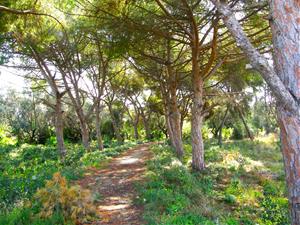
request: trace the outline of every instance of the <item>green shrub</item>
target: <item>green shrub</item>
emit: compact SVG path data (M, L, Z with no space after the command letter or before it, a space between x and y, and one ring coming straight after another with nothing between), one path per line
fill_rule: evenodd
M235 204L237 201L237 199L235 195L229 194L225 194L224 201L230 204Z
M204 217L190 213L183 213L185 214L173 215L164 215L161 220L161 224L166 225L207 225L214 225L216 224L212 221Z
M260 204L263 209L263 211L261 215L262 219L263 222L267 224L278 225L286 225L290 224L289 212L288 207L288 200L285 198L268 196L262 199Z
M66 222L64 219L63 215L58 213L53 214L51 217L47 218L39 218L34 216L35 211L27 207L22 207L24 208L14 208L10 213L6 214L0 214L0 224L3 225L54 225L52 224L59 225L72 225L72 223L70 222Z
M17 144L17 140L16 138L12 136L12 131L11 127L10 127L6 125L0 124L0 146L13 146Z
M280 193L278 185L275 185L277 184L269 180L268 180L264 182L263 187L263 191L264 195L269 196L269 195L274 196L278 196L279 192Z
M230 218L226 219L226 225L240 225L240 223L234 218Z

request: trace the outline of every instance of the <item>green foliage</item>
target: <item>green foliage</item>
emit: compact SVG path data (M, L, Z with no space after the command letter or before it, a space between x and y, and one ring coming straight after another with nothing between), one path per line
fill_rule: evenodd
M0 224L11 225L29 225L27 224L34 225L54 225L52 224L59 225L72 225L72 223L65 222L62 214L54 214L50 217L46 218L39 218L34 216L34 210L28 207L25 207L21 208L15 208L10 212L7 214L0 214Z
M210 183L201 179L199 180L173 156L169 149L165 150L165 145L153 147L156 156L154 159L148 162L148 166L149 172L147 177L147 181L143 186L139 187L140 196L139 197L138 202L145 205L145 219L151 224L214 224L211 220L193 212L193 207L198 204L208 203L205 196L202 192L202 190L206 190L210 188ZM203 205L203 212L209 211L209 206Z
M264 224L284 225L288 225L289 223L289 219L288 200L285 198L281 197L280 189L276 184L276 183L269 180L266 180L263 185L263 196L260 200L260 205L263 209L262 213L261 214L261 219Z
M285 198L280 197L266 196L261 201L261 207L263 207L263 211L261 215L263 223L266 224L282 225L286 225L290 224L289 215L288 204L288 200Z
M59 172L69 180L74 180L81 177L86 166L100 166L104 160L117 155L136 144L134 143L126 143L125 145L121 146L111 143L112 148L107 148L100 152L96 150L96 146L92 145L94 151L86 153L81 145L67 144L66 146L68 151L65 161L61 162L59 159L59 154L55 147L51 146L35 145L23 145L18 147L12 146L0 146L0 208L2 213L7 212L16 207L23 204L24 199L31 199L36 190L43 187L45 183L45 180L50 180L54 172Z
M37 103L36 97L37 93L32 93L32 91L24 91L22 95L18 94L15 90L8 90L6 95L0 97L0 120L2 124L6 129L5 137L15 139L11 137L15 136L19 144L20 143L29 143L31 144L36 143L45 144L47 140L53 134L49 125L49 116L47 111L45 111L41 105ZM2 143L1 139L4 137L0 137L0 141ZM1 129L0 133L2 133L2 127Z
M12 136L12 132L10 127L6 125L1 125L0 123L0 145L15 145L17 142L16 138Z
M236 225L242 224L249 225L260 224L264 225L279 224L285 225L289 224L288 202L286 195L284 179L280 174L282 170L282 158L275 136L257 138L255 142L245 140L224 142L222 148L212 139L206 142L205 158L207 165L207 169L200 173L191 172L188 167L191 159L191 144L185 144L186 155L182 163L175 158L171 149L165 145L159 145L152 148L155 157L148 162L148 172L146 182L138 188L140 194L137 201L145 207L144 218L151 224L213 224Z

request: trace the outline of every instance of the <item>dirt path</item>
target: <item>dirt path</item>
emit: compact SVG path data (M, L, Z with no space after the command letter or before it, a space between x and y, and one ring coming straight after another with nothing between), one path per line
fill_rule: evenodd
M97 212L99 215L100 220L93 223L93 224L110 225L143 225L142 214L143 209L133 204L136 194L134 187L134 183L142 179L146 168L145 162L150 156L149 145L152 145L148 143L146 144L140 145L129 150L115 158L103 169L90 169L84 179L80 181L80 185L91 190L94 193L99 193L102 200L96 203L97 205Z

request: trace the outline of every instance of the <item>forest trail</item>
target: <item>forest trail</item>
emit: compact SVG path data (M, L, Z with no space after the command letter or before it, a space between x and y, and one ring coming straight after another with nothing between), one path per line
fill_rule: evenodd
M149 150L150 143L146 143L137 146L123 153L119 156L111 160L105 168L99 169L92 168L87 171L87 175L79 182L81 186L92 191L93 195L98 193L102 199L96 202L97 212L99 217L99 221L95 221L91 224L112 225L139 225L143 224L142 215L143 210L140 206L136 206L133 202L137 194L134 187L134 183L142 180L146 167L145 163L150 157L151 153Z

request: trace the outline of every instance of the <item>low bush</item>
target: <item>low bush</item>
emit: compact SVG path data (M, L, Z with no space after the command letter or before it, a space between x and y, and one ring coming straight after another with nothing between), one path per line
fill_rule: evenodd
M71 221L74 223L78 223L87 222L91 217L95 215L95 208L93 204L90 191L81 189L79 186L68 186L66 179L62 177L60 173L54 173L52 180L47 180L44 188L38 190L34 197L35 197L36 201L41 204L41 208L38 215L42 218L49 218L55 215L63 215L64 221Z

